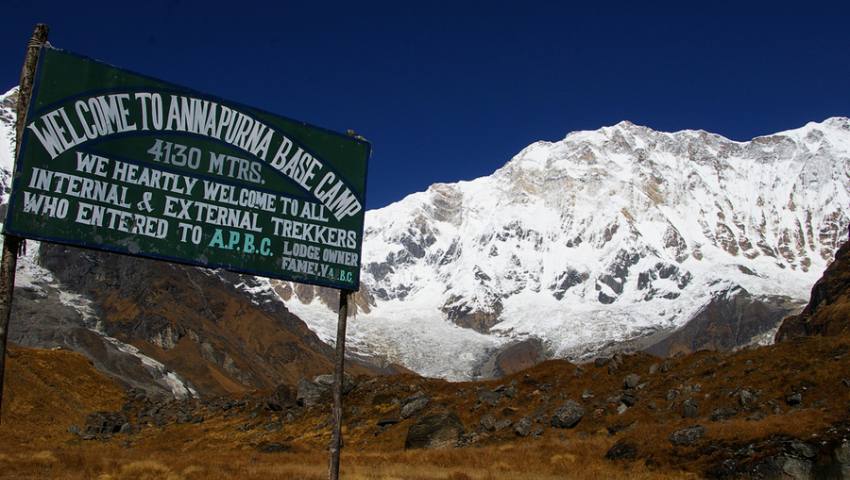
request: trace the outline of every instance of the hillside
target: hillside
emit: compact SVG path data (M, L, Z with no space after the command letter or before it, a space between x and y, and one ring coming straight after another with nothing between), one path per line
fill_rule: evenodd
M551 478L630 478L737 477L745 473L768 479L789 471L797 478L815 478L850 467L846 462L850 389L844 375L850 368L850 337L810 337L732 354L703 352L665 361L643 354L623 356L581 365L552 360L494 382L457 383L406 376L361 378L346 396L344 478L466 479ZM10 360L9 391L0 432L0 478L269 478L325 478L329 406L320 396L295 402L295 392L282 389L262 395L178 401L146 396L139 391L128 391L122 405L119 389L78 355L70 352L15 349Z

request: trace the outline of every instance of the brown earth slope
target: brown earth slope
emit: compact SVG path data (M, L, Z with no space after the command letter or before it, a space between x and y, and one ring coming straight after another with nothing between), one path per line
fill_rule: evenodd
M785 469L808 471L806 478L826 478L842 468L850 400L850 337L839 336L802 339L736 353L701 352L664 361L643 353L580 365L552 360L495 382L455 383L409 376L361 378L345 399L343 478L465 479L550 478L680 478L687 476L778 478ZM119 390L76 354L18 349L10 360L9 395L0 432L0 478L323 478L330 425L327 399L303 406L286 393L186 401L162 401L131 390L120 404ZM583 411L575 425L564 419L564 408L573 402ZM448 449L410 448L439 438ZM104 433L100 428L117 416L119 420ZM83 411L94 413L84 422Z
M203 395L241 394L255 389L272 388L282 383L294 385L302 378L309 378L331 369L334 348L324 343L276 298L254 298L238 288L258 281L251 277L101 252L87 251L59 245L42 244L40 260L66 287L89 298L105 333L135 347L177 373ZM35 298L29 317L13 319L13 328L32 331L27 321L39 323L38 306L49 299ZM353 360L348 367L352 372L362 374L382 372L379 368ZM82 348L86 354L101 360L96 348ZM75 342L66 346L73 348L90 346L92 342Z

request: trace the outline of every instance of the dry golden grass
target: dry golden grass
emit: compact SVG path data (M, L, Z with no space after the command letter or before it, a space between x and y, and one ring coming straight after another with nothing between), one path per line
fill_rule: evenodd
M649 366L660 361L647 355L627 356L618 371L609 375L607 368L550 361L496 382L456 383L402 376L375 382L379 390L358 388L345 399L349 410L346 420L341 478L355 480L466 480L627 478L631 480L698 478L716 459L698 453L699 447L673 447L667 439L672 431L697 423L706 426L706 441L734 445L778 435L803 438L847 419L850 391L841 381L850 369L850 337L802 340L733 354L705 352L671 360L669 372L649 375ZM76 353L15 349L10 359L4 420L0 428L0 478L16 479L127 480L133 479L202 480L291 478L308 480L327 478L328 410L310 409L275 433L261 427L273 417L269 411L253 421L245 415L230 417L208 411L202 424L144 428L139 434L117 436L108 441L82 441L66 431L70 424L81 424L87 411L120 409L123 392ZM374 421L397 414L398 406L371 403L377 392L402 398L414 391L425 390L435 406L456 411L469 432L474 431L483 413L514 419L543 410L545 420L565 398L579 399L583 390L592 389L594 397L583 402L588 412L576 428L568 430L546 428L540 438L518 438L510 428L484 437L471 447L443 450L403 450L410 419L380 431ZM724 422L711 422L706 418L713 408L738 406L734 391L745 387L757 393L764 419L749 422L746 411ZM637 371L648 385L638 392L638 404L621 415L604 399L622 391L623 376ZM493 408L477 404L476 388L490 388L516 380L516 397ZM682 396L670 403L665 398L669 388L683 390L699 382L701 389L692 394L700 403L700 419L684 419L681 415ZM638 450L638 460L611 462L603 456L619 440L634 442ZM783 402L786 393L805 384L804 407L790 408ZM291 451L270 454L260 453L256 446L263 442L289 443ZM765 405L768 400L781 407L781 413L773 414ZM606 430L614 424L628 426L612 436ZM236 428L250 420L258 427L245 431Z
M521 478L532 480L620 478L634 480L658 480L678 478L699 478L695 475L672 471L654 471L641 464L618 464L601 460L608 441L593 439L586 441L536 444L512 448L492 447L428 451L390 452L377 454L345 453L342 459L342 478L354 480L504 480ZM52 451L41 451L36 454L0 457L0 478L28 479L33 478L120 480L206 480L245 479L322 479L327 477L327 453L320 451L272 454L206 451L198 451L188 456L164 452L154 453L103 445L88 445L65 447Z

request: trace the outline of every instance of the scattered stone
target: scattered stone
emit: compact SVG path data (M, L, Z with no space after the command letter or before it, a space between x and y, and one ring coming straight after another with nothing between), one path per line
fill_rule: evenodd
M669 402L674 400L678 397L680 393L678 390L674 389L669 389L666 395L666 400Z
M627 411L629 407L625 404L624 403L620 403L617 408L617 412L620 416L621 415Z
M635 444L624 440L620 440L613 445L605 454L605 458L609 460L634 460L637 456L637 448Z
M80 432L80 428L76 425L72 425L68 428L68 432L75 435L79 435L81 431Z
M271 422L263 426L265 431L271 432L275 431L279 431L283 428L281 422Z
M528 436L531 430L532 424L531 418L526 416L519 420L514 427L514 431L517 436L524 437ZM850 450L847 451L850 453Z
M608 364L610 360L609 358L605 357L599 357L594 360L594 366L598 367L602 367Z
M576 402L569 399L565 404L556 410L551 420L551 426L558 428L572 428L576 426L584 416L585 412L584 408Z
M511 426L513 422L509 419L503 419L496 422L495 427L495 431L500 431Z
M794 392L788 395L787 395L785 399L786 403L790 406L799 406L802 402L802 394L799 392Z
M626 376L623 383L624 388L629 389L633 389L637 387L640 382L640 376L633 373Z
M694 399L690 398L683 402L682 407L682 414L684 418L694 418L698 417L699 413L699 405Z
M627 392L622 395L620 399L621 403L629 407L630 407L634 406L637 402L637 398L634 394L630 392Z
M737 415L737 410L733 408L722 407L716 409L712 411L709 417L710 421L724 421Z
M843 386L850 388L850 379L844 378L846 379L842 379L842 382Z
M581 395L582 400L586 400L595 397L590 389L585 389Z
M464 432L464 428L457 415L452 412L444 412L426 416L420 419L409 428L405 443L405 449L422 448L443 448L455 446Z
M748 406L756 401L756 396L752 392L747 389L742 389L738 394L738 398L740 406Z
M496 422L496 418L491 414L486 414L482 416L479 422L479 425L482 430L489 431L495 431Z
M675 431L669 436L669 440L673 445L680 446L687 446L693 444L704 436L705 432L705 428L700 425L694 425Z
M133 429L131 424L129 422L125 422L120 428L119 433L124 434L129 434L133 433Z

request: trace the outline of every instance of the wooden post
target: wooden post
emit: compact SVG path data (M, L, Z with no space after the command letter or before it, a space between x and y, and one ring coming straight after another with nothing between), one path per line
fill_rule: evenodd
M13 294L18 251L22 243L21 238L3 233L2 259L0 263L0 419L2 419L2 407L6 349ZM32 88L33 80L40 49L47 41L48 35L48 26L44 24L37 24L28 45L20 78L16 110L17 116L15 154L16 159L20 149ZM13 162L12 176L14 180L15 167Z
M329 480L339 480L340 457L342 445L342 417L343 413L342 394L344 379L344 358L346 327L348 312L348 302L351 292L346 290L340 290L337 336L335 352L335 361L333 391L333 426L330 450Z

